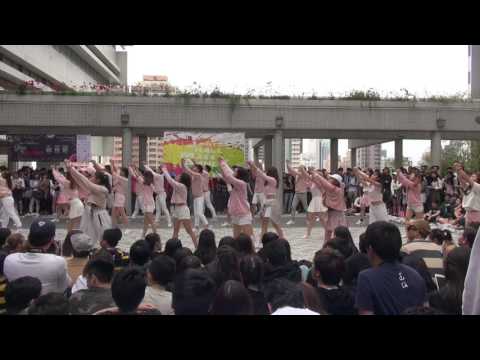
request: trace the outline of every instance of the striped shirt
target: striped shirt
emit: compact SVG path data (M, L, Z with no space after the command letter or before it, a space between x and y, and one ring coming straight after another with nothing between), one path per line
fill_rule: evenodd
M441 246L436 244L429 240L414 240L404 245L401 250L408 254L414 254L419 256L423 258L430 273L432 277L436 274L444 275L443 265L443 261L442 250Z

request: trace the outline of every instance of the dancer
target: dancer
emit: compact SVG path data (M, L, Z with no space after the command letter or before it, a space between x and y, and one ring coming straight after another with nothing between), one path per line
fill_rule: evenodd
M312 195L312 198L308 207L307 212L307 232L304 236L305 239L311 237L311 232L314 226L317 219L318 219L323 227L326 228L328 216L328 208L324 204L324 197L321 188L312 180L314 171L308 173L303 169L298 170L306 177L312 179L310 187ZM320 176L324 176L320 173L316 173Z
M250 167L256 175L259 178L264 181L265 202L261 212L262 228L260 238L261 239L268 229L269 222L271 222L277 233L280 238L285 238L281 226L281 209L276 198L279 182L278 171L276 167L270 167L266 173L259 169L251 160L248 163Z
M59 184L61 193L69 203L69 209L67 225L67 233L73 230L78 230L80 226L81 220L84 210L84 206L82 202L79 197L78 189L78 185L73 179L71 173L67 170L66 177L57 170L55 166L51 166L52 172L55 179Z
M89 236L99 245L105 230L111 228L111 218L106 209L108 195L111 191L108 177L104 173L96 171L90 180L79 172L71 163L69 160L65 160L65 164L67 169L70 173L74 181L78 184L79 188L82 188L89 193L86 202L80 225L80 230Z
M143 201L141 192L138 191L138 185L137 181L133 178L132 179L132 193L136 194L135 199L134 210L131 217L133 219L135 219L140 211L144 212L144 210L142 207Z
M153 233L156 233L156 225L155 218L153 213L155 209L155 203L153 195L154 190L153 185L154 178L153 173L149 171L145 171L143 177L138 169L132 164L129 168L130 172L132 176L137 182L137 194L141 194L142 202L142 208L144 212L144 220L142 238L146 236L149 226L152 228Z
M7 171L1 172L0 181L0 203L2 206L0 213L0 221L1 227L7 228L11 218L14 223L14 226L17 230L21 228L22 224L20 219L15 209L15 205L11 190L12 188L12 181L11 174Z
M286 162L289 175L295 176L295 194L292 203L291 215L291 219L285 224L290 225L295 223L296 208L297 208L299 202L301 202L304 210L306 211L308 209L307 198L307 189L309 185L308 180L302 173L295 171L291 166L289 161ZM302 164L299 168L299 170L305 170L305 168Z
M480 223L480 173L475 173L470 176L467 175L460 163L456 162L455 161L454 166L459 180L462 185L468 185L469 189L466 191L462 201L462 206L466 212L465 216L466 226L472 223Z
M405 216L405 222L408 223L414 215L416 220L423 219L424 215L424 207L421 199L422 185L422 180L421 175L415 172L415 169L410 176L410 179L406 177L403 173L401 169L397 169L396 171L399 182L406 188L407 194L407 210Z
M248 200L248 192L249 174L246 168L240 167L236 167L235 172L230 168L224 159L220 156L219 163L223 178L228 185L229 183L232 187L228 204L228 211L231 217L231 221L233 226L233 237L236 239L242 232L251 237L253 236L252 217Z
M111 166L107 165L103 166L99 164L94 160L89 161L92 163L96 171L98 171L104 173L108 178L109 183L110 185L110 189L113 189L113 179ZM111 209L112 211L114 199L114 194L112 190L108 195L107 200L107 209L110 213Z
M346 206L344 195L344 187L342 178L339 174L328 175L328 180L318 174L314 173L312 175L312 181L322 190L325 195L324 203L328 209L327 221L325 229L325 238L324 247L327 242L331 240L333 232L337 226L347 226L345 214Z
M187 196L188 190L191 186L191 178L188 173L182 173L180 177L179 181L174 180L170 175L165 165L161 165L161 169L168 183L172 186L173 190L171 198L171 203L174 209L173 213L174 221L174 225L172 238L177 239L180 229L182 225L191 238L195 248L198 246L196 235L194 231L193 231L189 208L187 204Z
M65 192L69 192L65 188L55 176L53 172L54 167L52 167L52 175L54 176L55 180L58 184L58 191L55 192L57 196L54 196L55 200L54 199L55 204L56 212L58 220L66 218L68 219L69 210L69 206L70 200L68 196ZM56 170L57 174L58 174L65 179L65 174L61 168L60 171Z
M212 220L217 223L217 215L214 207L211 200L210 183L210 176L211 168L209 165L205 165L202 172L202 186L204 197L204 203L205 205L209 210L212 216ZM196 164L195 161L194 164Z
M258 165L254 165L256 166L251 168L252 175L255 180L254 191L252 202L251 210L252 212L252 216L255 216L258 210L258 204L260 207L260 212L264 208L265 202L265 193L264 195L265 187L265 181L260 175L259 177L256 170L257 168L262 169Z
M128 189L128 168L123 167L119 170L117 169L113 159L110 160L112 171L113 183L114 199L112 211L112 225L115 226L119 223L126 225L128 224L128 218L126 214L125 206L126 202L126 196Z
M154 178L154 185L155 193L157 194L156 199L156 222L159 223L161 214L164 213L167 219L168 227L172 227L172 223L170 213L167 206L166 201L167 196L166 195L164 184L164 173L158 174L145 163L144 164L144 168L148 171L152 173Z
M386 206L383 200L382 186L380 174L376 172L369 176L360 170L359 168L355 167L353 170L355 175L370 185L368 196L369 198L369 224L378 221L389 221L389 217L387 211Z
M202 183L203 182L202 177L203 167L198 164L194 164L193 170L188 168L185 163L185 159L181 160L182 167L191 178L191 187L193 200L194 220L194 226L197 232L199 232L199 224L201 221L205 229L209 228L208 227L208 221L204 215L204 211L205 207Z

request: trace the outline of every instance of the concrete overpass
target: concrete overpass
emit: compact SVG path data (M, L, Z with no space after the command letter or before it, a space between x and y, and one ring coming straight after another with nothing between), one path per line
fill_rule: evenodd
M246 132L246 137L263 139L258 146L265 146L266 163L282 168L284 160L284 138L331 138L331 165L333 170L338 165L338 139L348 139L396 141L396 160L402 160L401 139L432 139L432 161L440 164L441 140L465 140L480 138L480 102L460 102L456 103L389 101L316 100L226 99L183 97L89 96L34 95L0 94L0 133L23 133L90 134L96 136L124 136L124 159L131 159L131 137L137 134L144 143L147 136L160 136L167 130L230 132Z

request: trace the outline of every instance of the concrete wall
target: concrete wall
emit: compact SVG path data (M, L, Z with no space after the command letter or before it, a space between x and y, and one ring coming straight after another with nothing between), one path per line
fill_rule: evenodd
M29 95L24 96L0 94L0 125L8 131L17 131L22 130L43 132L47 128L55 127L59 131L86 133L94 135L121 135L120 116L124 108L130 116L130 125L137 134L156 136L166 130L246 131L248 137L262 137L275 131L275 118L282 115L284 119L284 136L288 138L319 138L392 139L401 137L415 139L430 139L432 132L437 131L437 119L441 118L447 120L441 135L443 139L477 139L480 135L480 124L474 120L480 114L480 103L454 103L450 104L432 103L376 102L348 101L252 100L233 106L229 100L219 99L203 99L163 98L108 96L75 96Z
M472 98L476 99L480 99L480 45L471 45L469 48L470 53L469 60L470 62L469 66L470 74L470 93Z

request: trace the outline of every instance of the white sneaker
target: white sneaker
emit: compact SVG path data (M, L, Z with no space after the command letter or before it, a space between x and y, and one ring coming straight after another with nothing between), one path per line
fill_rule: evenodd
M291 225L295 223L293 220L289 220L286 224L287 225Z
M363 220L359 220L354 224L358 225L362 225L363 224Z
M225 227L226 227L230 225L228 222L225 222L220 226Z
M170 228L172 227L172 223L170 221L170 224L169 222L167 226Z
M131 218L134 219L136 219L137 215L136 214L132 214Z
M305 235L301 238L306 239L310 238L310 236L305 234Z

